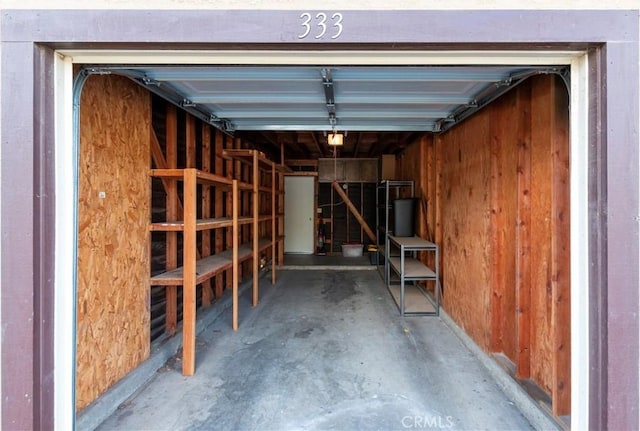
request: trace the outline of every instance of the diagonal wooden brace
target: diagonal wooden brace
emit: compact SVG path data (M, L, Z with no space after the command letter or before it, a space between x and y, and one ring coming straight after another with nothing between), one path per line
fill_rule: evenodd
M340 185L337 181L332 182L333 187L343 200L351 212L360 224L367 235L375 244L377 238L366 222L357 209L353 204L347 195L342 189Z

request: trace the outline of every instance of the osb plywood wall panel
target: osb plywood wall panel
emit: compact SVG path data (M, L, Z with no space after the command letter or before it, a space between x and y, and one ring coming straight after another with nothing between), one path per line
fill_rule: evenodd
M465 122L465 127L456 127L448 133L442 147L442 191L441 214L442 236L441 252L443 256L442 279L444 290L444 305L447 311L482 348L487 349L489 345L490 279L489 262L490 163L488 115L486 111L482 111Z
M81 409L96 398L118 380L149 356L149 250L150 182L148 176L150 161L150 95L126 78L108 76L90 77L83 90L81 101L79 207L77 350L76 381L77 410Z

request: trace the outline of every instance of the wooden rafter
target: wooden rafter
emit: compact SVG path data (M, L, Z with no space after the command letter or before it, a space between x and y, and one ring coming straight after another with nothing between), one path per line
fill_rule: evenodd
M324 153L323 148L318 139L315 132L311 132L311 135L314 143L320 155L320 157L324 157Z
M357 158L361 142L362 138L362 133L358 131L357 135L353 153L353 157L356 158Z

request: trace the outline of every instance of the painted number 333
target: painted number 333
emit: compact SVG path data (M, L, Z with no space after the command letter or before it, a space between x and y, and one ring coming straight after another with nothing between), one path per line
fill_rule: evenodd
M321 12L316 14L314 18L311 13L306 12L300 15L301 25L303 28L302 33L297 37L300 39L304 39L311 35L316 39L320 39L324 37L330 35L331 39L335 39L339 37L343 30L343 15L340 13L333 13L329 19L328 14Z

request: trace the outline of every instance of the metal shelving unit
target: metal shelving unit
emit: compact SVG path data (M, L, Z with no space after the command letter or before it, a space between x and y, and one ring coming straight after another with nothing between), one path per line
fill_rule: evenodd
M388 259L386 255L387 243L387 234L393 234L391 227L393 226L391 214L392 206L392 201L402 197L402 193L408 193L410 198L414 196L414 181L384 180L378 184L376 192L376 245L378 249L378 254L377 269L388 285ZM383 263L380 262L380 256L385 256Z
M436 244L418 237L399 237L387 234L387 253L385 257L389 264L385 266L386 270L385 277L387 281L387 286L399 309L401 316L410 315L439 315L439 308L440 302L438 285L439 249ZM431 269L419 260L417 254L422 251L435 253L435 267ZM434 293L433 297L424 287L417 283L419 281L434 282ZM399 282L391 282L392 274L399 276Z

